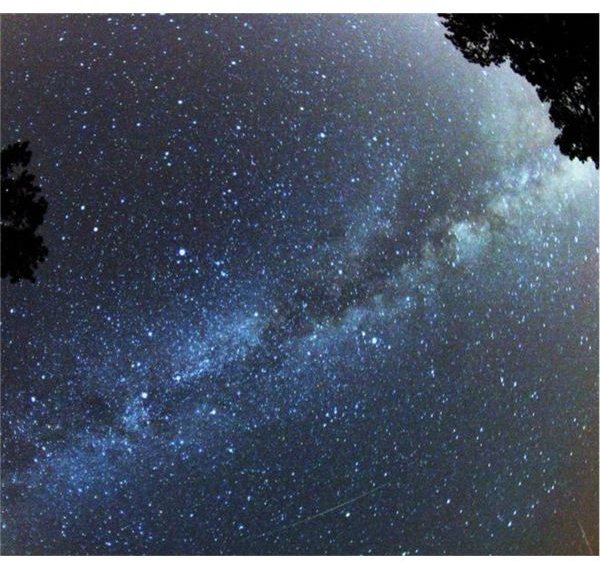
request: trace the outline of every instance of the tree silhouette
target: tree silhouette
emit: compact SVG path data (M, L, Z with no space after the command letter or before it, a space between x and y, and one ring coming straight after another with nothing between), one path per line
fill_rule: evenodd
M49 253L41 236L36 234L37 228L42 224L47 207L46 198L37 196L41 189L34 184L35 177L26 170L31 158L31 152L28 148L28 142L18 142L2 148L1 157L1 278L9 277L12 283L25 279L35 283L34 271Z
M487 66L510 60L511 68L534 85L541 101L550 103L549 117L560 131L555 143L564 155L584 161L591 157L598 169L598 60L599 30L597 14L511 14L507 15L471 14L440 14L442 21L448 32L446 36L462 53L468 61Z

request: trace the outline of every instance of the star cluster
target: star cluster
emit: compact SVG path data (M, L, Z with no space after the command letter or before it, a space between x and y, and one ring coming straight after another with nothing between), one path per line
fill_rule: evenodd
M31 140L32 167L50 204L42 232L51 253L32 284L2 287L2 553L14 554L582 554L598 548L598 177L592 164L567 160L552 143L556 133L532 86L505 67L484 69L468 63L444 38L443 28L434 15L242 15L24 15L2 17L2 141Z

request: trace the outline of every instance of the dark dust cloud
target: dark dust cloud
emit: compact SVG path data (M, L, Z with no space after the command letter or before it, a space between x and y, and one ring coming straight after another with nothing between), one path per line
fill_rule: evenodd
M2 143L30 139L32 165L50 205L42 231L50 253L34 284L4 285L2 304L2 553L87 554L583 554L598 547L598 177L593 164L568 160L552 145L556 132L532 86L506 67L485 69L468 63L446 40L436 16L191 16L21 16L2 17Z

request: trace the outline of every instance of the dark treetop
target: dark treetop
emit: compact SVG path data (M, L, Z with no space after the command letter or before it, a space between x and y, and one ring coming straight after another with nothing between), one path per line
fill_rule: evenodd
M35 282L34 271L47 255L48 251L43 242L43 238L35 232L42 223L47 207L46 198L38 196L40 188L34 184L35 176L27 170L31 157L31 152L28 148L28 142L17 142L2 149L1 158L1 272L2 278L9 277L13 283L23 279Z
M486 66L510 60L511 68L534 85L541 100L550 103L550 118L560 132L555 141L563 154L583 161L590 158L598 165L598 16L594 14L544 15L514 15L469 14L465 15L442 15L443 22L449 32L445 35L463 54L467 60Z

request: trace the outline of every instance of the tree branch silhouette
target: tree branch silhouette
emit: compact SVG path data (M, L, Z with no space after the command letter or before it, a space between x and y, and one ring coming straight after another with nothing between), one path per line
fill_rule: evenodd
M31 152L28 148L29 142L18 142L2 148L1 157L1 278L9 277L11 282L15 283L23 279L35 282L34 270L45 260L49 250L44 246L42 236L36 233L37 228L42 224L47 207L47 200L39 194L41 189L34 184L35 176L26 170L31 158Z
M467 60L483 66L498 65L508 60L512 69L527 79L535 88L541 101L550 103L549 116L560 132L555 141L561 152L572 159L577 158L584 161L591 157L598 169L598 62L599 26L598 14L441 14L442 22L448 31L446 36L462 53Z

